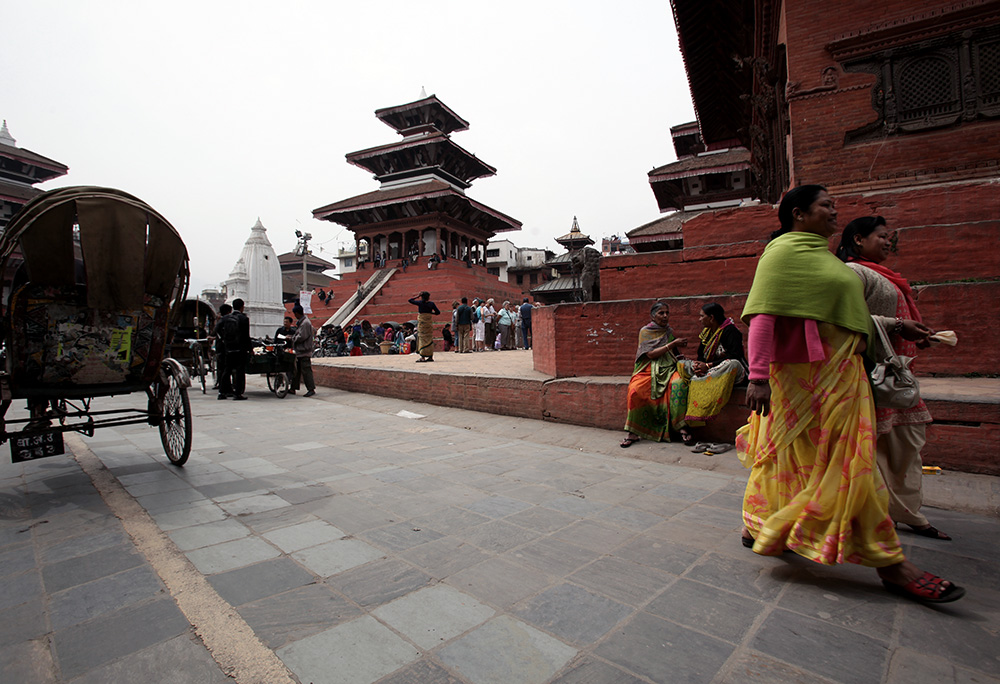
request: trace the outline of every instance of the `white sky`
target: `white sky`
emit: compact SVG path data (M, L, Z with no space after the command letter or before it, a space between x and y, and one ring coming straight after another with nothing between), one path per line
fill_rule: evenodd
M496 176L480 179L467 191L469 196L524 223L522 231L498 235L518 245L562 250L552 239L569 231L573 216L594 240L640 226L660 215L646 176L650 169L675 160L668 127L695 119L667 0L579 1L536 0L404 2L397 0L201 1L7 0L3 14L4 40L0 43L1 113L18 145L68 165L70 173L39 188L94 184L120 188L148 202L180 230L191 256L193 293L226 279L259 215L278 254L294 248L296 228L313 233L313 252L324 258L354 236L341 226L312 219L312 209L378 188L370 173L346 163L344 154L401 139L373 116L376 109L414 101L424 86L471 124L453 140L499 170Z

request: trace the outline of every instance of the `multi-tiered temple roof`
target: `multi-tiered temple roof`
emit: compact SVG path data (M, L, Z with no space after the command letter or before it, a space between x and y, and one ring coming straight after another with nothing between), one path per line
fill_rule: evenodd
M376 116L404 137L401 141L346 154L348 162L373 173L380 186L377 190L333 203L314 210L314 217L343 225L355 232L358 242L371 242L368 254L379 255L385 252L387 259L433 255L464 259L472 263L483 263L486 244L496 233L521 229L521 222L467 197L465 191L475 179L495 175L496 169L452 141L449 135L468 128L469 124L433 95L407 104L376 110Z
M0 229L4 228L15 213L31 199L42 192L33 185L67 174L68 170L66 165L25 149L16 146L16 141L9 132L5 120L0 129Z

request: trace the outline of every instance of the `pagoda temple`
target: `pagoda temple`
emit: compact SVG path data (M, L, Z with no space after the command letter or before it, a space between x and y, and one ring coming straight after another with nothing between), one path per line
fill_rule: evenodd
M465 192L475 179L494 175L497 170L452 141L450 134L468 129L469 124L432 94L407 104L377 110L374 115L403 136L401 141L346 154L348 162L373 173L380 186L378 190L336 202L314 210L314 218L344 225L355 233L356 254L385 255L385 265L397 265L403 260L436 255L440 258L465 261L468 266L485 265L486 245L496 233L521 229L520 222L468 197Z
M0 231L6 226L14 215L32 198L43 192L33 185L64 175L69 171L67 166L26 149L17 147L16 140L12 137L4 119L0 133Z
M601 253L591 247L594 243L593 239L582 233L576 216L574 216L570 232L554 239L568 251L549 260L544 264L558 273L556 277L531 290L531 295L539 301L545 304L580 301L591 301L600 299L598 268Z

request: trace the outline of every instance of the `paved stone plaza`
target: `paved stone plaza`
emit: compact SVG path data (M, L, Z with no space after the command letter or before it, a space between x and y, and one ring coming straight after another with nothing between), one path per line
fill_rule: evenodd
M318 397L277 399L252 380L248 402L216 401L214 395L191 394L195 425L194 452L183 470L167 465L156 430L143 426L103 430L90 439L66 438L76 454L0 468L0 682L171 682L243 682L473 684L695 682L1000 683L1000 519L943 509L929 511L933 522L956 538L950 544L900 533L912 560L967 587L963 601L932 609L896 598L882 588L873 570L852 566L824 568L795 556L759 557L740 545L740 504L746 477L739 469L709 471L645 459L653 449L680 457L683 446L638 444L628 454L617 448L618 433L459 411L320 388ZM99 402L130 406L135 396Z

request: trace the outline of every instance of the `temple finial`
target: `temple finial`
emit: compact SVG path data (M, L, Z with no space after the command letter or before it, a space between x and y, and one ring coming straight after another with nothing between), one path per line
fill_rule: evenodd
M424 86L421 87L420 98L418 99L426 99L427 97L426 91Z
M6 119L3 120L2 128L0 128L0 143L11 146L12 147L16 146L16 141L10 134L8 129Z

